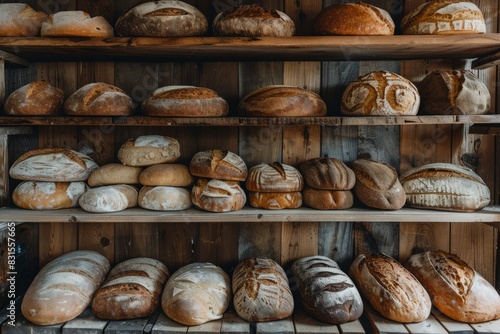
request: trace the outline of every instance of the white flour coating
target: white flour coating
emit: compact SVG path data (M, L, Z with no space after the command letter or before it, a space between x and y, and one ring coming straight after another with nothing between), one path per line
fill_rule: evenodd
M195 86L183 85L172 85L168 86L164 86L156 89L152 94L153 95L157 95L166 92L179 89L192 88L196 88Z
M144 136L140 136L135 139L134 146L137 147L145 147L147 146L157 148L167 147L173 143L173 139L171 138L159 135L146 135Z
M151 210L165 211L174 210L183 210L192 206L191 197L190 192L183 188L178 187L160 186L156 186L158 187L146 188L140 191L143 192L139 205L143 208Z
M226 182L222 180L216 179L211 179L203 190L200 196L231 198L236 195L241 193L241 188L233 185L231 185Z
M128 271L142 271L146 273L150 278L163 284L169 276L169 272L167 267L161 262L157 260L150 258L141 257L139 258L133 258L119 263L109 272L108 277L112 277L112 276L121 272Z
M109 186L110 187L105 186L91 189L81 196L79 200L80 207L86 211L98 213L113 212L125 210L128 206L129 202L126 196L120 191L113 187Z
M112 280L104 284L102 287L106 287L115 285L124 284L136 284L141 286L151 292L155 291L155 285L154 281L150 278L149 277L133 276L124 276Z

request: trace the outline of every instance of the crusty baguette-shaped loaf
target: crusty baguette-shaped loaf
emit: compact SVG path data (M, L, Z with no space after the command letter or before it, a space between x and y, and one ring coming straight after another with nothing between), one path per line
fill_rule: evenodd
M9 173L12 178L22 180L60 182L86 181L92 171L99 167L89 156L79 152L64 148L45 148L31 150L22 155L14 162L10 168Z
M101 213L122 211L128 208L136 206L137 204L138 193L136 188L130 185L121 184L123 185L115 185L103 186L90 189L80 197L79 204L82 209L88 212Z
M138 203L140 207L151 210L164 211L184 210L192 206L191 193L187 190L185 188L169 186L157 186L153 187L149 186L143 186L139 192Z
M306 184L310 187L318 189L337 190L349 190L353 188L356 180L354 172L344 163L339 159L323 157L325 158L316 158L305 161L300 164L299 168L304 178Z
M274 162L269 164L261 163L250 168L246 182L246 187L249 191L258 192L290 192L301 191L304 185L304 181L302 175L295 167L277 162Z
M112 163L101 166L93 171L88 178L87 182L90 187L95 187L104 185L125 184L139 184L139 176L143 169L142 167L134 167L116 163Z
M368 255L363 254L359 255L351 265L349 271L349 275L353 280L362 296L366 299L371 306L383 316L391 320L404 323L420 322L428 318L431 312L432 304L429 295L422 285L404 266L394 259L386 255L380 253Z
M160 0L142 3L134 7L120 16L115 25L116 35L123 36L174 37L191 36L200 36L205 34L208 29L208 22L205 16L196 8L182 1Z
M354 202L354 197L352 191L348 190L328 190L312 188L308 186L305 186L302 192L303 202L307 206L315 209L324 210L338 210L347 209L352 207Z
M423 34L427 35L444 34L477 34L486 32L486 24L482 13L478 7L473 3L469 1L449 0L433 0L422 4L411 12L403 17L401 21L401 32L404 34L412 35Z
M302 194L299 190L295 192L249 192L248 200L250 205L256 208L271 209L275 210L286 209L291 209L298 208L302 206Z
M148 166L156 164L175 162L180 156L180 145L177 139L171 137L158 135L144 135L136 138L130 139L121 146L117 155L119 160L124 164L130 166Z
M417 114L420 106L420 96L417 88L411 81L395 73L387 71L375 71L359 77L348 85L341 97L341 110L342 114L350 116L409 116Z
M121 320L138 318L148 316L152 314L159 304L163 288L169 276L169 272L166 266L160 261L150 258L141 257L139 258L134 258L121 262L111 269L104 283L95 293L92 303L92 310L98 318L113 320Z
M223 212L234 211L242 209L246 202L246 194L240 186L238 181L230 181L224 180L199 178L196 183L192 188L191 195L192 203L199 208L211 212Z
M110 268L109 261L102 255L94 251L80 250L67 253L58 257L51 261L40 270L26 292L22 301L21 310L25 318L37 325L53 325L68 321L76 317L88 307L95 292L104 280Z
M197 152L191 159L189 168L192 175L205 178L214 178L224 180L241 181L245 181L248 175L248 170L246 165L242 158L234 153L226 150L212 149L214 150L209 150Z
M15 205L23 209L44 210L50 210L77 207L79 199L88 189L88 188L85 182L59 182L37 181L24 181L15 188L12 194L12 199Z
M282 267L272 259L259 257L257 258L249 258L239 263L234 270L232 279L233 301L234 307L238 315L246 321L273 321L282 319L292 315L294 308L294 300L289 285L288 279Z
M358 3L344 3L331 5L323 9L315 18L313 24L313 32L318 35L394 35L395 25L389 13L385 10L369 4L360 2Z
M60 11L48 16L47 20L42 23L41 30L41 37L98 37L105 38L114 36L113 27L108 23L104 17L100 16L91 17L86 11Z
M90 83L80 88L68 97L64 104L64 112L69 115L86 116L128 116L134 112L133 100L121 89L113 85L100 82L96 83Z
M168 281L163 291L161 299L161 306L166 315L175 321L188 326L199 325L217 319L221 319L231 300L231 292L230 279L227 273L217 266L210 263L196 262L184 266L175 271Z
M47 19L47 14L41 11L36 11L28 5L23 3L2 3L0 6L0 36L9 36L30 37L39 36L42 23Z
M359 319L363 311L363 303L360 295L355 285L349 276L341 270L337 263L329 258L324 256L310 256L296 260L292 265L291 269L300 297L303 306L307 313L313 317L325 322L333 324L341 324Z
M186 165L173 163L167 164L158 164L146 167L139 176L139 180L142 185L151 186L161 186L184 187L192 185L194 181L194 179Z
M239 103L238 108L240 115L244 116L267 117L308 116L313 117L326 115L327 111L326 104L319 95L309 90L300 87L280 85L271 85L259 88L247 94Z
M64 92L58 88L45 81L34 81L17 89L9 95L5 102L4 110L7 115L52 115L59 114L62 108L64 101Z
M432 163L411 169L404 173L400 177L400 181L406 194L406 205L414 207L442 210L471 212L479 210L490 204L490 191L488 187L480 177L469 168L454 164L446 163Z
M447 316L458 321L470 323L485 322L500 318L500 296L494 287L483 277L456 255L439 250L420 253L411 256L405 265L422 284L428 292L434 306Z
M352 168L356 176L356 182L353 189L356 196L361 202L370 207L388 210L398 210L404 206L406 199L406 194L398 178L398 174L394 167L381 162L364 159L357 159L352 164Z
M151 116L186 117L217 117L226 116L229 111L229 105L218 93L208 88L191 86L167 86L156 89L142 102L142 110L144 114Z
M438 114L479 115L488 113L491 106L491 95L486 85L472 72L468 70L455 70L451 71L441 70L435 70L426 76L417 86L420 94L421 100L420 111L425 114Z
M213 22L213 27L214 35L219 36L266 37L289 37L294 35L295 31L295 25L293 21L289 16L282 12L274 9L267 9L255 4L251 5L246 5L236 6L220 13L216 16Z

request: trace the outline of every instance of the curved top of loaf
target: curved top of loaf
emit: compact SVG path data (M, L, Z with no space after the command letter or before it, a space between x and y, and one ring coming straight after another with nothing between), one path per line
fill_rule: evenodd
M469 168L460 165L449 163L431 163L413 168L401 174L399 179L402 182L412 179L419 178L424 178L447 177L454 176L471 179L482 184L485 184L481 177Z

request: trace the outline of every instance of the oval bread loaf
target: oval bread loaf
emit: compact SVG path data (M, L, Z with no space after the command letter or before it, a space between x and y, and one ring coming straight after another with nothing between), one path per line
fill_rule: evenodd
M182 187L186 187L192 185L194 181L194 179L186 165L173 163L167 164L158 164L146 167L143 172L140 173L139 180L142 185L151 186L161 186Z
M130 139L121 146L118 152L118 159L124 164L130 166L148 166L156 164L175 162L180 156L180 145L177 139L171 137L158 135L144 135L133 139Z
M104 17L100 16L91 17L86 11L59 11L49 15L46 21L43 22L41 28L41 37L98 37L105 38L114 36L113 27L108 23Z
M214 150L209 150L198 152L191 159L189 168L192 175L204 178L212 178L224 180L239 181L243 181L247 179L248 173L247 166L241 157L234 153L226 150L212 149Z
M138 202L139 206L145 209L161 211L166 211L183 210L192 206L191 193L187 190L181 187L165 186L144 186L139 192Z
M224 180L199 178L194 186L192 187L191 196L192 203L199 208L211 212L223 212L234 211L242 209L246 202L246 194L240 186L238 181L230 181Z
M337 190L349 190L353 188L356 180L354 172L344 163L340 160L333 158L328 158L315 158L302 162L299 167L306 184L310 187L318 189Z
M354 197L352 191L348 190L329 190L312 188L306 185L302 193L303 201L306 206L316 209L323 210L338 210L347 209L352 207L354 202Z
M78 207L79 199L88 189L88 188L85 182L58 182L36 181L24 181L15 188L12 194L12 199L15 205L23 209L44 210L51 210Z
M2 3L0 6L0 36L9 36L32 37L39 36L42 23L47 19L47 14L41 11L36 11L29 5L22 3Z
M87 182L90 187L94 187L106 185L125 184L139 184L139 176L143 169L142 167L134 167L116 163L112 163L101 166L93 171L88 178Z
M302 175L295 167L277 162L274 162L269 164L261 163L250 168L248 173L248 177L246 181L246 187L249 191L256 192L292 192L301 191L304 185L304 181Z
M88 212L101 213L122 211L128 208L136 206L137 204L138 192L134 186L122 184L124 185L115 185L103 186L90 189L80 197L79 204L82 209Z
M58 88L45 81L34 81L17 89L9 95L5 102L4 110L7 115L55 115L61 112L64 101L64 92Z
M251 206L257 208L272 209L276 210L285 209L291 209L298 208L302 206L302 193L299 191L295 192L249 192L248 201Z

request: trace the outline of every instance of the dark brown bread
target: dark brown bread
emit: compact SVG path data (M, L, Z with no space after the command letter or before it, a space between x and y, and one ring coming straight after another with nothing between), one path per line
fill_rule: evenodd
M241 181L245 181L248 175L248 170L246 165L242 158L234 153L226 150L212 149L214 150L209 150L198 152L191 159L189 168L192 175L204 178L214 178L224 180Z
M248 177L246 183L246 187L249 191L256 192L291 192L300 191L303 189L304 181L302 175L295 167L277 162L274 162L269 164L263 163L254 166L249 169Z
M344 163L340 160L333 158L314 158L306 161L300 164L299 168L304 178L306 184L310 187L318 189L337 190L349 190L353 188L356 180L354 172Z
M302 192L303 200L304 204L309 207L316 209L325 210L338 210L347 209L352 207L354 202L354 197L352 191L348 190L326 190L313 188L306 186Z
M249 192L248 198L249 204L253 207L258 208L279 210L280 209L293 209L298 208L302 206L302 193L298 191L296 192Z
M61 112L64 101L64 92L60 89L51 85L45 81L33 81L31 83L21 87L11 93L5 102L4 109L5 113L9 115L53 115L58 114Z
M230 181L224 180L199 178L194 186L192 187L191 196L192 203L197 207L204 210L212 212L221 212L234 211L242 209L246 202L246 194L240 186L238 181Z

